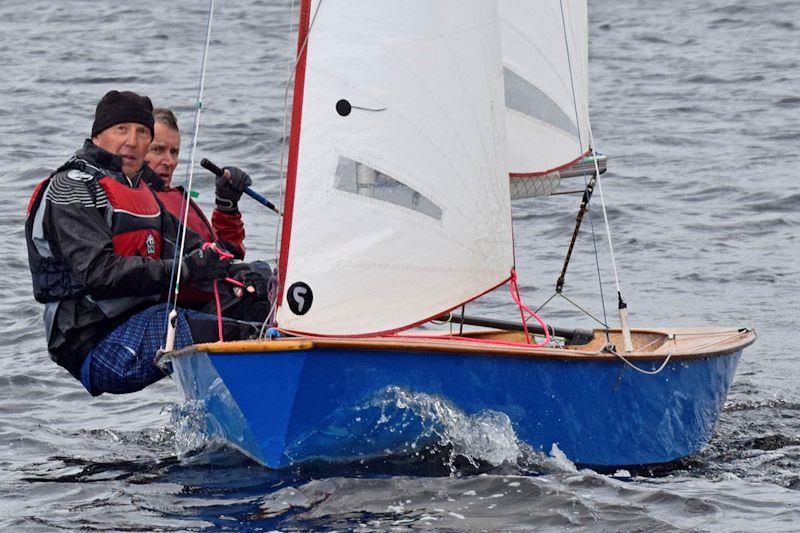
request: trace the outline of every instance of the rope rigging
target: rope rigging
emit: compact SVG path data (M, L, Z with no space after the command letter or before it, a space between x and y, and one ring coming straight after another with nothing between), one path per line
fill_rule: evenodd
M181 203L178 225L178 235L173 255L169 289L167 296L169 312L166 314L165 341L160 353L171 351L174 347L177 323L177 311L188 221L193 182L197 142L199 131L207 66L207 60L210 47L210 38L215 4L215 0L209 0L209 4L204 45L202 54L195 109L194 121L187 174L184 184L184 193ZM285 171L284 162L288 124L288 93L292 83L299 59L307 45L308 37L322 2L320 0L312 18L307 35L294 60L289 62L290 73L288 73L284 96L284 132L280 163L280 203L283 203ZM215 279L214 289L220 327L219 336L222 340L221 321L221 312L219 303L218 284ZM274 305L263 324L260 337L264 337L265 329L274 322ZM291 3L290 29L294 18L295 1ZM277 259L279 242L277 235L275 241ZM235 280L226 277L225 281L239 285ZM273 209L281 216L280 210Z
M181 205L180 235L175 247L172 263L172 267L168 297L172 300L169 305L170 309L166 321L166 334L165 343L162 352L170 352L174 347L175 334L177 323L177 305L180 288L180 281L188 222L189 208L189 201L192 189L196 147L199 130L207 62L215 0L209 0L209 6L206 30L206 37L202 55L192 138L187 176L185 181L184 194Z
M623 336L623 340L626 352L633 351L633 346L627 320L627 305L623 300L612 241L610 226L608 219L601 182L599 165L595 150L595 145L590 120L587 115L586 125L589 135L588 151L593 157L594 171L589 179L584 175L585 187L578 213L576 217L576 222L561 271L556 283L555 293L542 304L537 311L543 308L556 296L561 296L576 307L603 325L606 331L607 342L609 339L608 324L602 280L600 269L593 219L589 205L596 186L599 191L612 265L618 300L619 317ZM601 321L563 295L566 274L580 228L584 217L588 210L589 216L600 295L603 312L603 320ZM584 140L581 133L581 121L578 107L572 60L564 10L563 0L560 0L560 7L562 27L569 70L570 83L577 130L579 149L581 153L585 153L584 146Z

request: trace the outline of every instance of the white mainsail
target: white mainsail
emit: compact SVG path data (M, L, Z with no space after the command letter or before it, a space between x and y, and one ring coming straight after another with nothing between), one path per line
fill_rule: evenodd
M550 194L558 185L560 179L551 172L572 164L589 150L588 85L588 29L586 0L499 0L506 106L507 145L512 198Z
M503 76L497 3L484 0L377 0L357 9L348 2L304 1L299 40L301 50L297 74L280 268L282 277L277 325L290 331L323 335L365 335L408 328L472 299L508 280L513 263L509 189L505 148ZM304 21L312 20L306 39Z

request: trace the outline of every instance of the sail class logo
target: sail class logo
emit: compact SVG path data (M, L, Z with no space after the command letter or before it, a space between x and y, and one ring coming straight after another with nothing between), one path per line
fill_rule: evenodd
M305 282L295 282L287 289L287 302L290 309L295 315L303 315L308 312L313 302L313 293L310 287Z

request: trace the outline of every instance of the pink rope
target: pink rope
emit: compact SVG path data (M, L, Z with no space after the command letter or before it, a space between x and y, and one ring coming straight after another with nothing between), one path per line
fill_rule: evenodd
M215 301L217 313L218 335L220 342L224 341L223 334L223 325L221 303L219 293L218 280L214 279L213 282ZM226 252L218 248L215 243L207 242L203 244L202 249L212 248L215 252L219 254L222 259L233 259L233 255ZM244 286L239 282L231 278L227 277L224 280L235 285Z
M539 345L532 346L530 343L522 343L511 341L506 341L494 339L483 339L444 334L446 335L415 335L393 334L381 335L383 337L409 339L410 340L418 339L431 340L455 340L461 342L469 342L479 344L508 346L529 348L534 347L542 347Z
M527 320L525 316L526 311L531 317L535 318L542 327L545 333L545 338L543 342L536 344L532 344L532 347L543 347L549 344L550 340L550 335L548 327L545 323L537 314L522 303L517 282L517 275L515 269L512 269L511 273L511 277L509 281L509 287L512 298L519 308L526 338L529 344L531 344L530 336L527 327Z
M550 341L550 335L548 327L545 323L537 314L522 303L517 282L517 276L516 271L512 269L511 276L509 280L509 286L512 298L519 308L522 320L525 337L527 342L523 343L490 339L482 339L452 335L448 334L444 335L411 335L393 334L381 335L384 337L390 337L408 339L444 340L449 339L465 342L494 345L535 348L540 348L548 345ZM525 317L526 311L531 317L535 318L542 327L545 333L545 339L542 343L532 344L530 334L527 328L527 321Z
M219 340L220 342L224 341L223 334L223 326L221 304L218 287L218 282L216 279L213 281L214 293L215 299L217 312L218 334Z

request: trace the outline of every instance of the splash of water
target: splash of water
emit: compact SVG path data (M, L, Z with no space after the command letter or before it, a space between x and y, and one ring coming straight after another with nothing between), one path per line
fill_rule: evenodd
M423 429L420 438L435 437L437 446L452 448L451 456L462 456L475 466L481 461L497 466L505 463L514 464L525 455L508 416L504 413L491 410L482 410L474 414L467 414L445 398L435 395L410 391L391 385L371 400L385 410L398 409L403 410L420 419Z
M200 400L189 400L179 405L174 405L169 408L171 425L174 429L174 444L177 456L182 459L206 447L210 441L205 415L205 403Z
M553 443L551 447L550 456L548 462L553 471L569 473L578 471L576 466L557 445L557 443Z
M303 450L307 455L310 450L319 449L319 457L325 458L325 451L336 449L339 455L359 459L375 458L375 450L380 450L383 456L415 457L427 460L445 450L444 459L452 472L456 474L455 462L465 460L474 467L484 464L495 466L506 464L515 465L526 453L525 447L518 439L508 416L501 412L489 410L468 414L446 399L440 396L408 390L398 386L387 386L357 405L340 408L317 429L299 439L289 449Z

